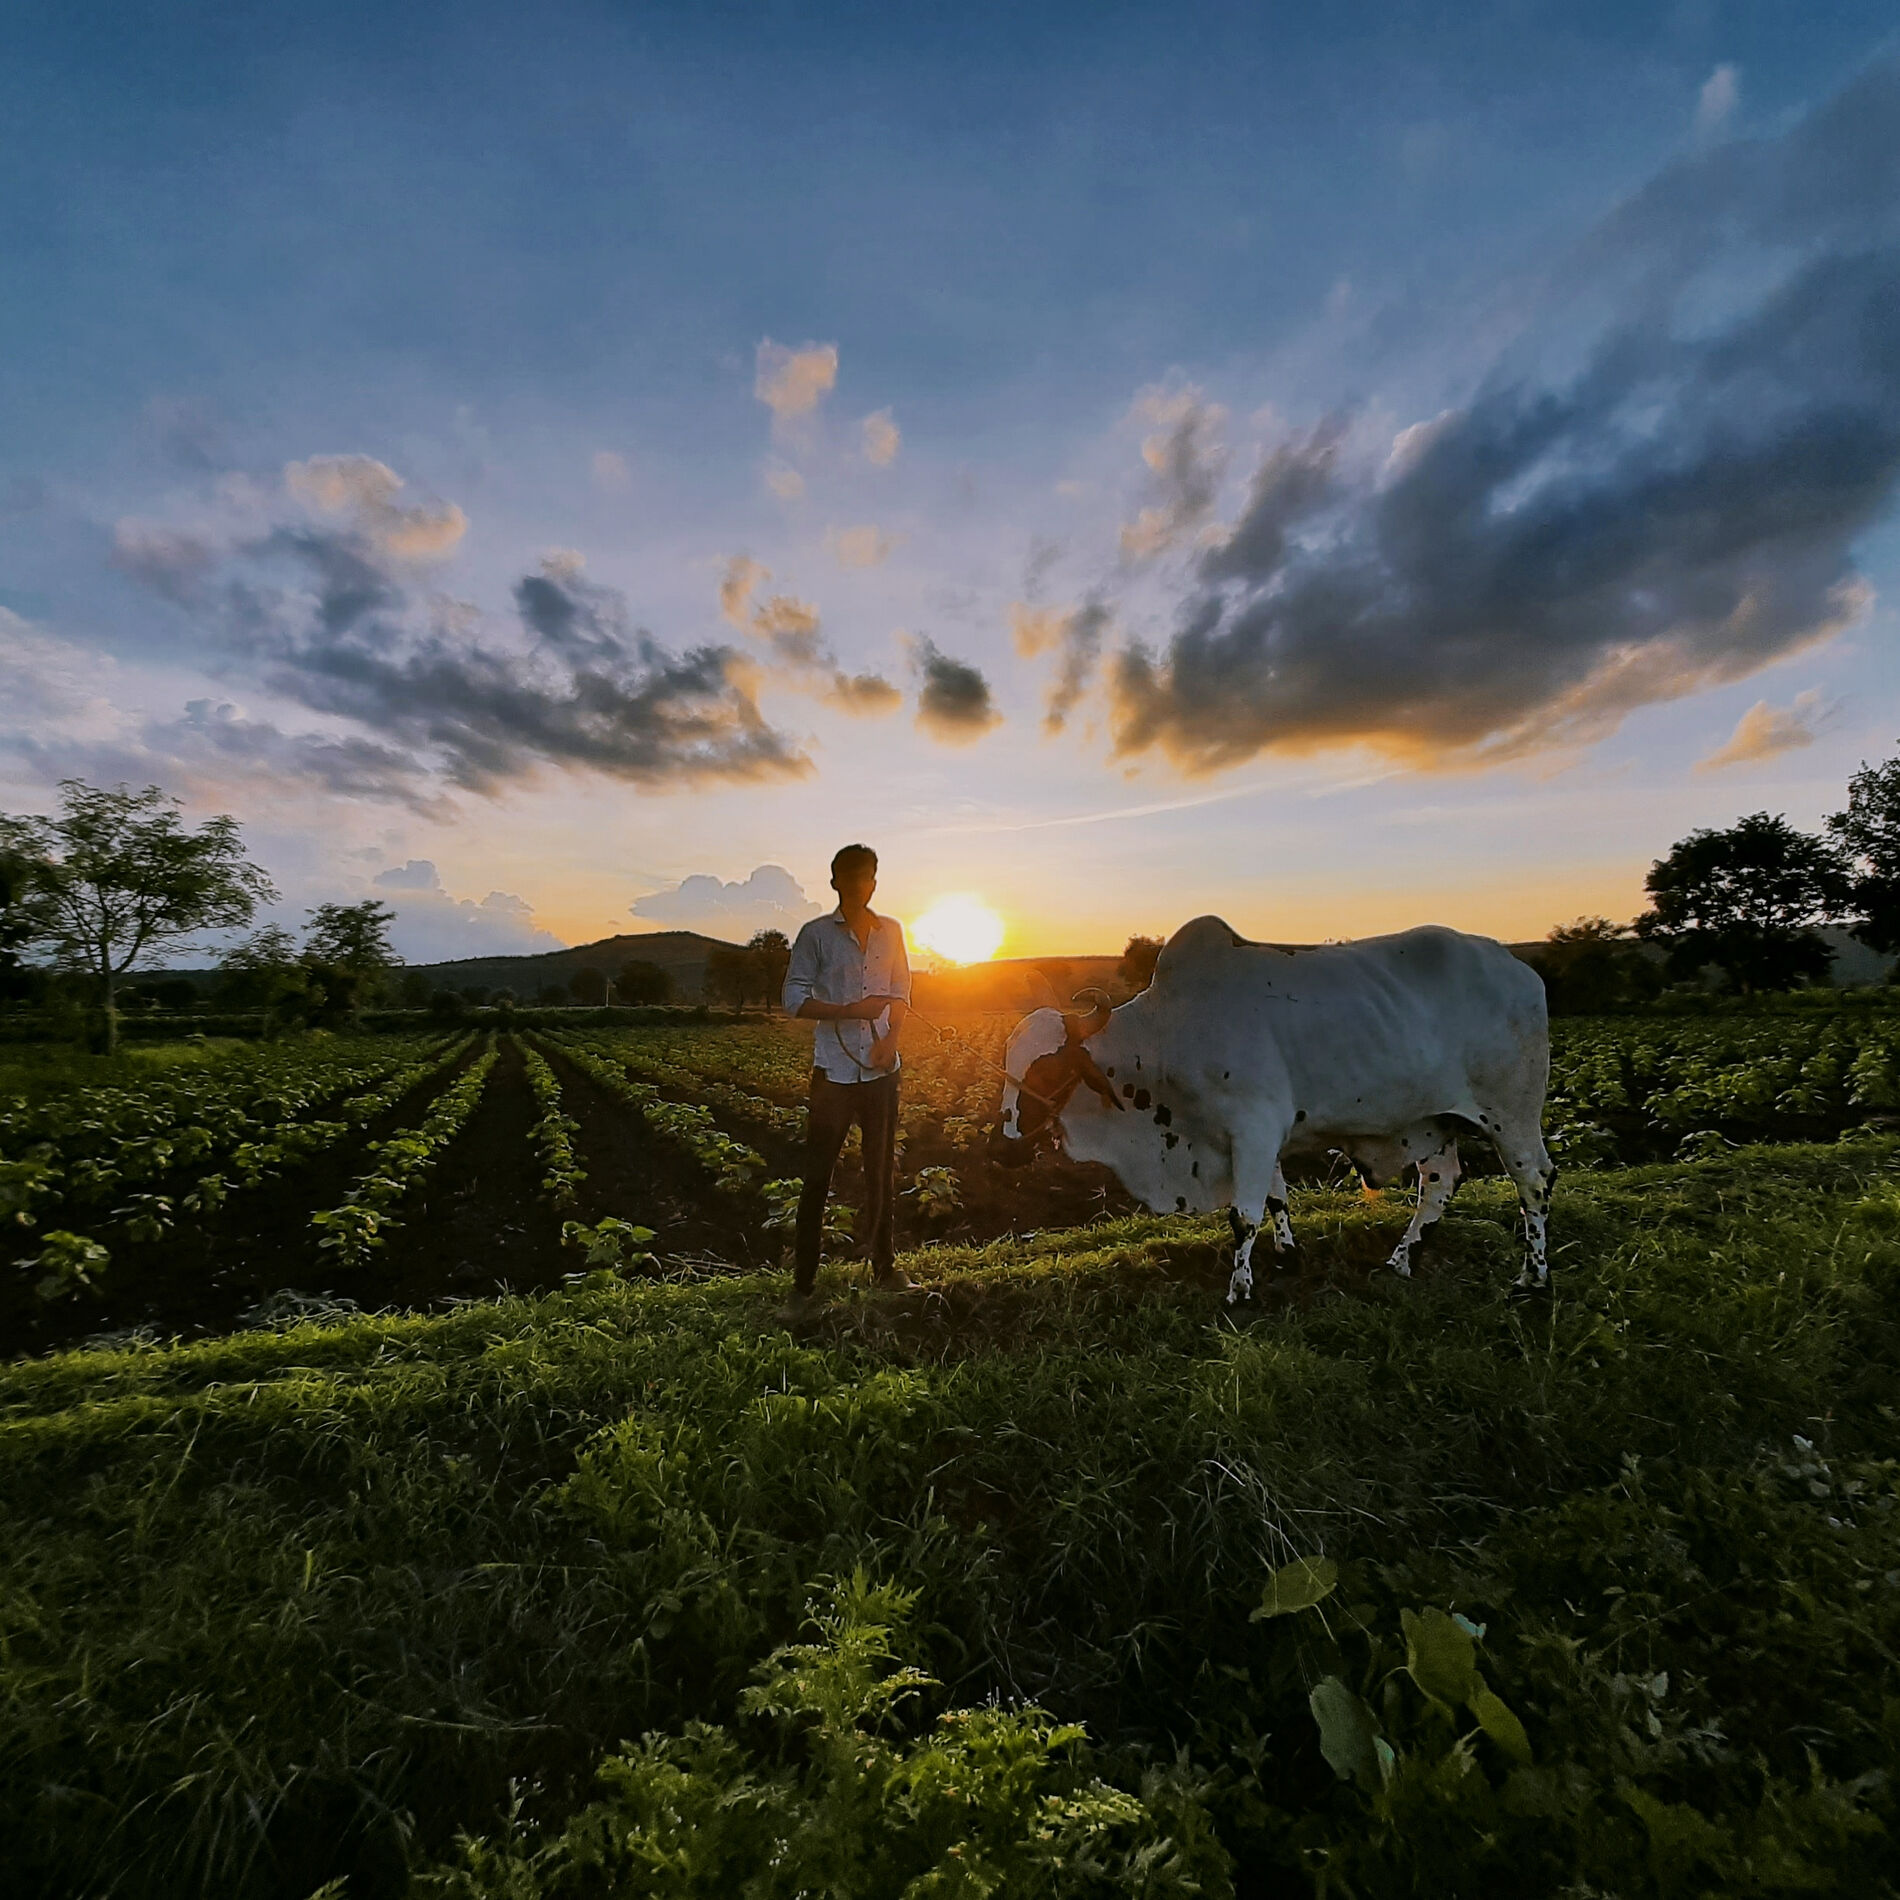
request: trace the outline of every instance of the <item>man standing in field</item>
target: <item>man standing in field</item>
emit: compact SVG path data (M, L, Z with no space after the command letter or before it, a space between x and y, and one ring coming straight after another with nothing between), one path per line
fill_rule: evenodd
M860 1238L879 1288L904 1288L912 1283L894 1264L893 1221L899 1060L896 1047L912 988L902 924L870 910L879 860L870 846L851 843L833 857L830 882L840 901L832 913L804 925L795 942L782 992L786 1013L815 1022L804 1177L796 1224L794 1293L787 1314L797 1317L813 1306L828 1192L838 1155L854 1121L861 1131L865 1188Z

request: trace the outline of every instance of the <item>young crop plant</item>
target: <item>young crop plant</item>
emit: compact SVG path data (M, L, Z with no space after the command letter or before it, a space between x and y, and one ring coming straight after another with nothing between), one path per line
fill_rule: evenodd
M948 1219L960 1211L963 1205L961 1186L955 1169L948 1166L930 1166L919 1170L909 1191L916 1198L919 1209L928 1220Z
M91 1238L70 1231L56 1230L44 1234L39 1255L23 1263L28 1271L40 1274L33 1289L41 1301L53 1301L82 1293L98 1293L97 1282L110 1263L109 1249Z
M497 1058L493 1035L483 1053L449 1084L419 1125L371 1145L374 1167L356 1182L340 1206L312 1214L312 1224L322 1231L321 1248L333 1252L340 1266L351 1269L365 1266L384 1243L387 1231L402 1224L393 1210L434 1165L473 1112Z
M530 1135L543 1166L543 1191L557 1209L573 1205L578 1185L586 1179L586 1170L579 1165L572 1142L581 1125L563 1112L560 1081L542 1055L529 1047L521 1051L529 1083L541 1111Z
M602 1056L580 1040L563 1038L555 1043L569 1059L608 1091L637 1110L650 1129L686 1149L712 1176L717 1190L732 1195L751 1195L765 1169L764 1159L755 1150L718 1129L708 1108L669 1101L654 1086L631 1079L620 1061Z
M655 1238L655 1230L611 1215L591 1226L575 1221L564 1222L561 1232L562 1245L580 1252L587 1266L619 1273L628 1273L651 1267L655 1262L648 1244Z
M1135 1793L1102 1777L1082 1724L1060 1723L1038 1706L953 1709L925 1720L925 1697L941 1685L901 1656L917 1593L872 1584L860 1568L813 1615L815 1641L774 1649L738 1701L743 1729L694 1722L681 1736L651 1734L606 1759L597 1776L607 1792L556 1829L462 1844L460 1862L421 1877L418 1891L463 1900L556 1900L585 1892L727 1895L1006 1896L1139 1896L1141 1900L1217 1900L1232 1894L1229 1857L1212 1834L1193 1776L1156 1772Z

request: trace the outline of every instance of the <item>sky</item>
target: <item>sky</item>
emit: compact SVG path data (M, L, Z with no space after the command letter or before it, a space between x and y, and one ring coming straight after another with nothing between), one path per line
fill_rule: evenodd
M1648 865L1689 830L1765 809L1818 825L1858 765L1900 752L1900 36L1877 4L1049 6L205 5L87 9L23 3L0 33L0 810L50 811L62 778L163 785L194 819L233 812L293 926L317 902L383 898L410 961L550 948L626 930L792 928L825 906L832 850L861 838L882 855L879 907L910 919L954 891L1002 913L1006 956L1107 951L1210 911L1268 941L1359 937L1430 920L1520 940L1581 914L1635 915Z

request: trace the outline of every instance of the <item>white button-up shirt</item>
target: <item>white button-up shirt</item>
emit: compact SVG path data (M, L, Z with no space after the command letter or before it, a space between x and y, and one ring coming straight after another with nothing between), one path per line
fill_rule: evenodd
M783 1008L794 1017L808 998L840 1006L878 995L911 999L911 978L902 926L896 919L872 914L871 931L862 949L839 908L802 926L793 947L782 994ZM893 1071L870 1068L870 1053L874 1039L889 1029L888 1009L872 1021L819 1021L814 1028L814 1063L832 1082L851 1083L874 1079Z

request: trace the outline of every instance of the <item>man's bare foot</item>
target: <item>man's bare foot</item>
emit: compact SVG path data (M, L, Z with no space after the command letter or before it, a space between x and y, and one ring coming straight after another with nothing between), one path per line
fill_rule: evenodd
M815 1290L802 1290L794 1289L785 1303L778 1311L775 1317L780 1324L788 1326L800 1324L814 1317L822 1308L823 1302Z
M881 1273L875 1274L873 1284L878 1291L898 1291L914 1289L916 1283L900 1268L894 1266Z

